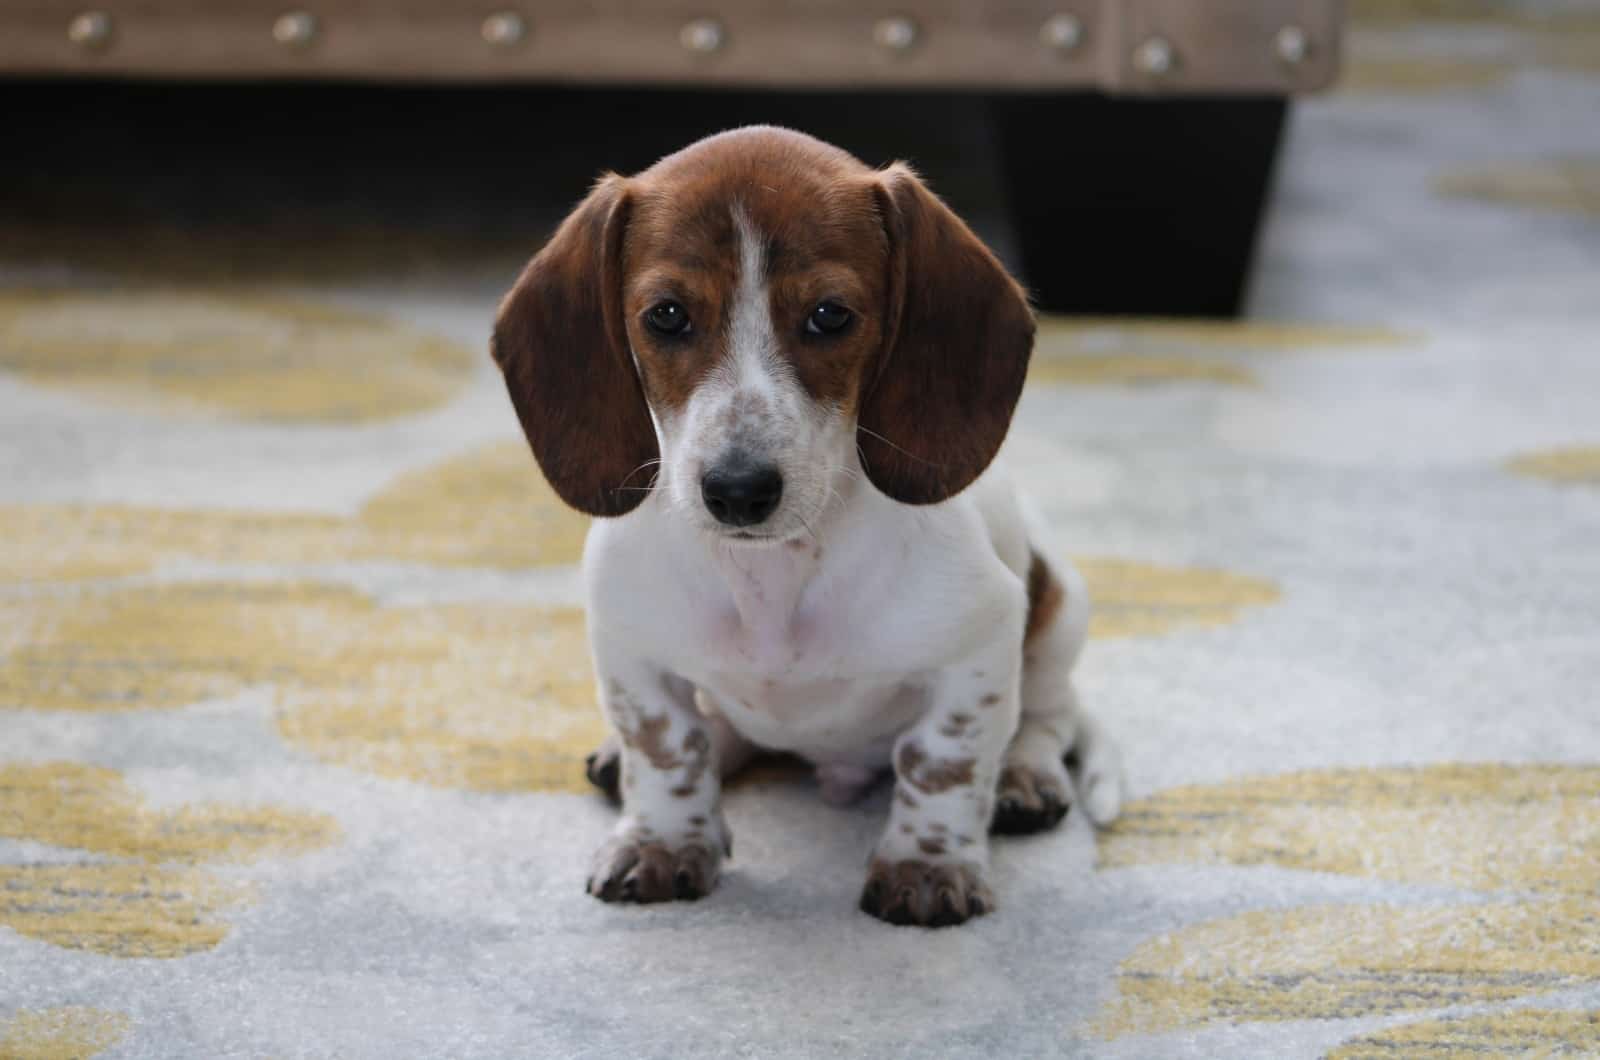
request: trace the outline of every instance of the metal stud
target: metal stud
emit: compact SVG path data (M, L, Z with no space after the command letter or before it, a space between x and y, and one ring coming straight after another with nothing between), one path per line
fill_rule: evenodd
M725 46L727 37L726 30L720 21L712 18L698 18L686 23L681 29L679 35L680 44L689 51L701 54L711 54L721 50Z
M1039 33L1040 41L1047 47L1062 53L1072 52L1081 44L1084 33L1081 19L1071 14L1061 13L1048 17L1041 26Z
M1160 36L1152 36L1138 45L1133 54L1133 60L1136 70L1142 74L1153 77L1161 77L1171 72L1177 64L1176 52L1168 40Z
M73 17L67 26L67 36L72 43L86 49L96 49L105 47L110 41L113 30L113 23L110 15L101 11L85 11Z
M275 21L272 28L272 36L278 43L287 47L303 47L310 44L318 34L318 21L314 15L305 11L292 11L280 15Z
M527 36L527 27L525 19L518 13L511 11L502 11L488 15L483 21L480 28L482 39L489 44L498 47L509 47L521 43Z
M894 52L904 53L912 48L917 42L920 34L917 23L909 17L901 16L891 16L879 20L874 27L873 34L874 40L879 46Z
M1308 56L1311 50L1311 44L1309 36L1303 28L1297 25L1286 25L1279 30L1275 38L1275 48L1278 58L1286 64L1293 66L1301 64Z

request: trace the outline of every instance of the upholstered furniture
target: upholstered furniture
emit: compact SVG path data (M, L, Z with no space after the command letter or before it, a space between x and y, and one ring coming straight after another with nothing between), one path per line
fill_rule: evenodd
M808 87L925 86L1054 90L1096 88L1119 93L1258 92L1285 94L1319 88L1331 79L1337 59L1338 4L1331 0L898 0L866 4L840 0L614 0L598 3L574 0L136 0L0 0L0 73L227 78L282 77L454 80L526 79L624 83L721 84Z
M599 112L609 124L628 123L633 104L648 96L659 110L702 115L713 128L732 120L791 120L825 134L812 120L868 94L913 93L927 100L924 124L938 125L936 110L952 99L980 100L993 134L987 139L1006 183L1018 261L1041 306L1060 310L1228 314L1240 305L1287 99L1328 85L1337 71L1342 9L1334 0L492 0L0 0L0 76L49 83L60 79L269 82L289 80L424 84L522 85L549 97L579 89L617 96ZM533 103L518 134L533 135L545 108ZM710 116L731 99L730 119Z

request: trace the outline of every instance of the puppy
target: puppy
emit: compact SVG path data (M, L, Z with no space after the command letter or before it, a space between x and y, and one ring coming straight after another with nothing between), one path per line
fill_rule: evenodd
M491 346L536 459L554 490L570 505L595 517L582 562L599 699L618 743L591 760L591 777L620 786L622 816L593 859L587 891L612 903L697 898L711 891L732 841L720 805L721 782L757 748L791 751L815 764L825 798L845 803L891 768L896 782L888 824L871 858L859 907L891 923L950 926L996 908L987 876L989 833L1045 830L1063 818L1072 790L1095 823L1110 822L1121 804L1118 756L1080 709L1069 675L1084 639L1090 606L1079 574L1047 553L1012 486L991 463L1006 433L1030 358L1035 325L1023 292L970 230L903 164L874 171L843 151L793 131L757 126L706 138L633 177L605 176L532 260L500 307Z

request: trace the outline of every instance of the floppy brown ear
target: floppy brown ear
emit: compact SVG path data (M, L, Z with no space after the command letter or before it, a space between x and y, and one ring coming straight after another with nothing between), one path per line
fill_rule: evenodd
M897 163L875 176L875 191L890 241L889 306L879 360L858 414L858 436L868 477L886 495L903 503L924 504L940 502L964 489L988 466L1004 439L1026 375L1036 325L1023 291L970 229L905 166Z
M621 303L621 252L629 208L627 181L617 175L604 177L528 265L501 304L491 340L491 353L503 371L510 397L540 468L557 494L570 506L594 516L616 516L634 509L646 495L652 469L644 466L658 457L658 442L629 349Z

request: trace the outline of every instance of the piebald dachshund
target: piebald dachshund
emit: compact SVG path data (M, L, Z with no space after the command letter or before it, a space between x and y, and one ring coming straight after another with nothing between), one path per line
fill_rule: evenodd
M843 151L796 132L756 126L709 137L633 176L605 175L528 265L500 307L491 346L540 469L564 502L595 517L582 559L589 633L600 702L614 735L590 760L590 777L621 799L622 816L593 859L587 891L606 902L700 898L712 889L732 842L720 805L721 783L759 748L792 752L814 764L824 798L847 803L892 768L895 784L888 822L868 865L860 909L889 922L943 927L995 909L987 877L989 833L1050 829L1075 799L1098 825L1114 819L1122 803L1119 756L1080 706L1070 676L1084 639L1090 607L1081 575L1047 550L1029 510L993 459L1005 436L1026 375L1036 325L1023 291L970 229L903 164L875 171Z

